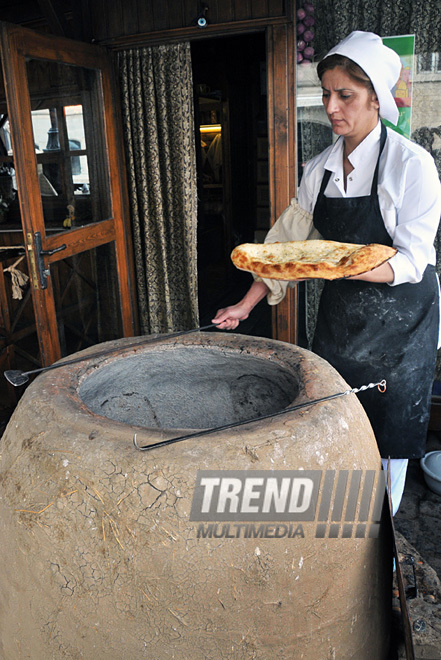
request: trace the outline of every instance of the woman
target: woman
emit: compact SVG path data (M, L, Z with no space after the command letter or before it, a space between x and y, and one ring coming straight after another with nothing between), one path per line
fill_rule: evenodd
M355 31L331 50L317 66L323 92L323 103L334 133L340 136L336 143L306 164L298 196L298 209L294 201L270 231L265 242L318 238L353 243L380 243L394 246L398 253L388 262L365 274L336 282L326 282L321 299L312 349L334 366L353 388L383 378L387 379L387 392L381 396L373 389L359 395L373 427L384 466L391 456L391 495L395 514L402 496L408 459L424 455L439 327L439 292L433 244L441 213L441 187L433 159L425 150L384 126L379 116L397 124L398 110L391 91L400 76L401 65L398 54L383 45L376 34ZM220 328L233 329L266 294L271 305L279 302L287 289L280 282L257 279L239 304L218 311L214 320Z

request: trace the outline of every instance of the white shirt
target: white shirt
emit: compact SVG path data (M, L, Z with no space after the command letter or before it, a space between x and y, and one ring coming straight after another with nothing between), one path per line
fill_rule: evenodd
M433 158L426 150L390 129L387 129L387 139L380 162L378 186L379 205L385 226L398 252L389 262L394 272L392 286L407 282L415 283L421 281L427 264L436 264L436 257L433 245L441 215L441 186ZM376 127L357 147L349 156L349 160L354 169L347 178L347 190L344 190L343 155L343 137L339 138L336 142L306 164L299 190L298 199L300 207L312 214L325 170L330 170L332 174L325 192L327 197L355 197L369 195L378 155L381 126L380 121Z
M428 151L387 128L387 139L380 162L378 193L380 209L386 228L398 252L389 262L394 271L394 280L391 286L406 282L419 282L428 263L436 264L436 257L433 245L441 214L441 186L433 159ZM326 168L333 172L325 192L327 197L352 197L370 195L372 180L378 156L381 127L379 122L376 127L348 157L354 169L347 178L347 191L344 190L343 155L343 138L339 138L336 142L306 164L297 199L293 198L266 236L265 243L314 239L321 239L320 235L313 225L313 211ZM278 304L285 295L288 282L255 277L256 280L263 280L269 289L267 300L270 305Z

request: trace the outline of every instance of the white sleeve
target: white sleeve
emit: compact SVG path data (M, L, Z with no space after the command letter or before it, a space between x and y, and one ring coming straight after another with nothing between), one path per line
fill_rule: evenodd
M269 231L264 242L267 243L320 239L321 237L315 228L312 221L313 215L300 207L296 199L292 198L290 205L283 212ZM287 286L294 286L295 282L291 283L286 281L255 277L255 281L263 281L268 287L270 291L267 296L267 302L271 305L277 304L285 297Z
M405 173L402 179L402 201L396 212L396 224L393 239L393 246L399 251L389 262L394 272L394 280L392 286L407 282L416 283L421 281L426 267L433 253L433 246L441 215L441 186L435 165L431 158L413 158L408 161Z

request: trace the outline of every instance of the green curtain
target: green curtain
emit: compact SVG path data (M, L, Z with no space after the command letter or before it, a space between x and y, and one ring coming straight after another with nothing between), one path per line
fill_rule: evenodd
M118 58L127 162L139 310L141 330L143 334L167 332L189 329L198 325L196 236L197 232L197 201L192 69L189 43L174 44L130 49L118 53Z

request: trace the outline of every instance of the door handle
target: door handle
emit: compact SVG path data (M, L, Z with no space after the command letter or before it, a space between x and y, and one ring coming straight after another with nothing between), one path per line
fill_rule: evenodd
M39 254L43 256L49 256L55 253L62 251L66 249L66 244L62 244L62 245L58 247L51 250L40 250Z
M62 251L66 249L66 244L63 244L60 246L51 250L42 250L42 244L41 233L36 231L34 235L35 245L35 249L40 280L41 289L47 289L47 279L50 274L49 268L46 268L44 261L44 256L49 256L58 252Z

